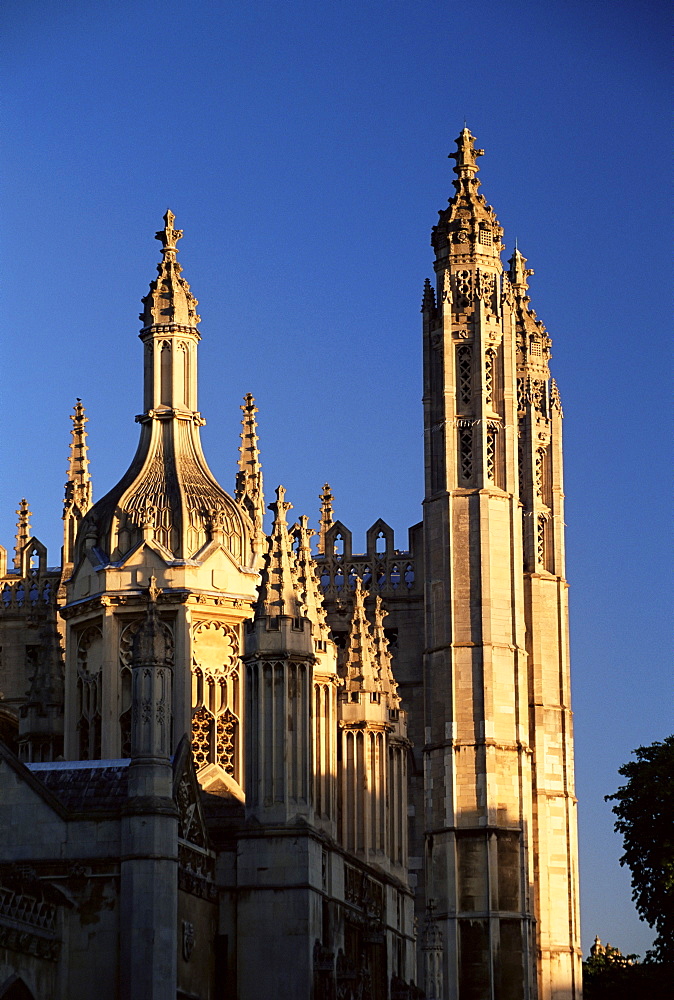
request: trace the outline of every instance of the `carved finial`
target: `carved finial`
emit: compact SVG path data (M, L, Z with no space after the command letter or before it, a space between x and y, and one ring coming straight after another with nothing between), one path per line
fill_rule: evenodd
M155 238L162 242L162 253L165 260L170 259L175 260L175 255L178 251L176 245L177 241L183 237L183 231L174 228L175 214L168 208L163 218L165 223L164 229L155 233Z
M480 183L474 176L479 169L476 162L477 157L484 155L484 150L474 148L475 138L465 124L463 129L455 141L457 145L457 151L449 154L449 158L455 159L456 163L454 169L457 179L454 183L456 190L460 191L464 178L474 182L475 190Z
M23 551L30 538L30 521L31 513L26 499L22 497L19 507L16 512L18 516L16 537L15 542L15 556L13 562L16 569L21 569Z
M319 554L325 554L325 542L326 534L334 522L333 502L334 498L331 489L330 485L326 482L323 487L323 491L319 496L321 503L321 509L319 537L317 547Z

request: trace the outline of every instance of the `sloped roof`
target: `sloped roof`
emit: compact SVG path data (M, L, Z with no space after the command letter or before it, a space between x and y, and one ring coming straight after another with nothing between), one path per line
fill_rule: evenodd
M70 812L109 812L118 810L127 799L127 790L129 759L86 761L68 761L34 764L28 764L27 767L63 805Z

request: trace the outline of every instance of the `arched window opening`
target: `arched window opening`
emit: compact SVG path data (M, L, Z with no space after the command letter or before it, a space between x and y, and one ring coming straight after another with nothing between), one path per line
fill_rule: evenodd
M160 400L162 405L170 406L172 401L171 384L171 349L169 341L164 341L161 346L160 361Z

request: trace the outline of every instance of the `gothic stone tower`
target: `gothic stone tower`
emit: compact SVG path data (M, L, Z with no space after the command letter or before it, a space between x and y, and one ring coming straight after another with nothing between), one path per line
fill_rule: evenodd
M427 282L423 298L425 451L424 552L425 576L425 698L426 892L444 936L444 980L446 996L463 1000L530 1000L576 1000L581 990L578 914L576 827L569 686L566 585L564 575L560 401L548 369L550 339L528 305L526 261L516 250L506 274L500 260L502 228L478 188L475 139L465 127L457 140L455 194L432 232L437 288Z

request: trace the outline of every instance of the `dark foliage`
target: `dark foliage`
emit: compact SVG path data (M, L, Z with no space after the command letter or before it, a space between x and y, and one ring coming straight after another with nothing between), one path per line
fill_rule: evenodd
M674 965L670 963L645 962L641 964L637 962L638 956L634 955L622 956L619 951L608 946L604 953L589 957L583 964L583 1000L654 1000L659 997L668 997L674 995Z
M662 741L634 750L636 760L623 765L618 772L629 780L606 800L616 802L612 810L618 818L614 829L622 835L624 851L619 863L629 866L632 876L632 896L640 917L657 931L652 950L646 957L660 963L671 961L674 954L674 735Z

